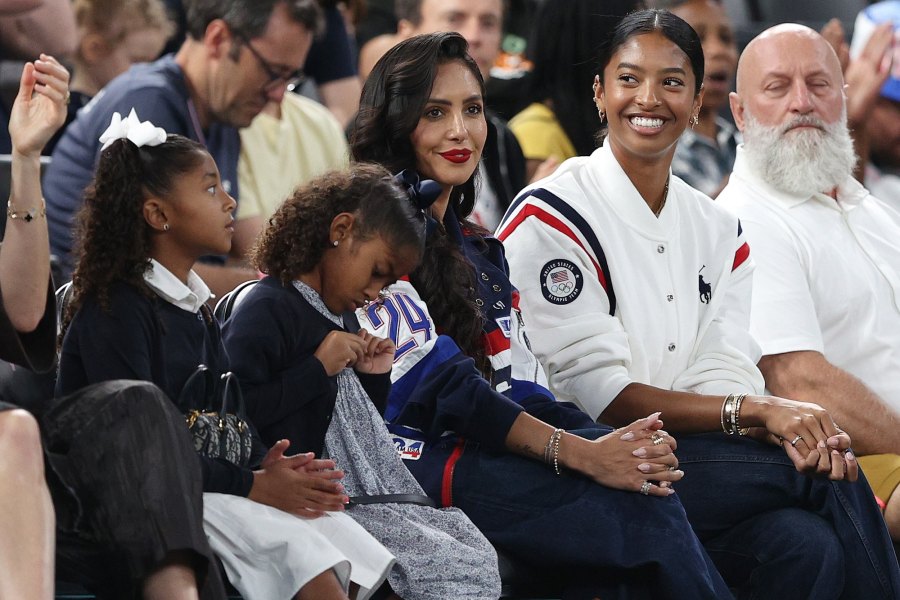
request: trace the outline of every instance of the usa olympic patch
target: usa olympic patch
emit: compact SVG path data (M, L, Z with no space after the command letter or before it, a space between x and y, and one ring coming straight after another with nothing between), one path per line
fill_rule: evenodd
M573 301L580 295L583 284L582 272L573 262L563 259L554 259L543 266L540 273L541 291L546 300L557 305L567 304Z

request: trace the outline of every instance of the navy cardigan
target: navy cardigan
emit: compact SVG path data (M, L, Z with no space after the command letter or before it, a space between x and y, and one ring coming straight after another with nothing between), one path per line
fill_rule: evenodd
M257 427L264 442L270 445L281 439L291 440L290 453L310 451L321 454L337 395L336 376L329 377L314 353L326 336L332 331L341 329L311 306L291 284L284 285L275 278L267 276L252 288L223 326L223 339L231 361L231 367L240 381L250 418ZM368 395L382 414L390 389L390 374L373 375L357 374Z

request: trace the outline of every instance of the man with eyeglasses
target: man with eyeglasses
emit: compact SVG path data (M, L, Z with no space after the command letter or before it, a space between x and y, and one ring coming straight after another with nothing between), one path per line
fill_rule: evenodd
M112 81L84 108L59 141L43 182L52 252L60 258L66 277L73 267L72 244L73 219L81 206L83 191L90 181L100 149L99 138L114 111L126 115L134 108L141 119L205 144L219 167L223 188L240 202L237 171L240 144L238 128L247 127L268 102L280 102L289 86L302 76L299 67L304 63L313 38L322 26L321 12L315 0L185 0L188 35L178 52L151 63L137 65ZM209 257L194 268L216 295L222 295L239 283L255 277L255 272L245 268L225 266L225 257Z

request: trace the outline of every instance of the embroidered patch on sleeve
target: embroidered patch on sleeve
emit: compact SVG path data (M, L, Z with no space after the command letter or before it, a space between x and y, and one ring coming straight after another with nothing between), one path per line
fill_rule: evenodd
M540 273L541 291L546 300L557 305L567 304L575 300L580 294L583 284L582 272L573 262L563 259L554 259L543 266Z
M424 443L423 441L406 438L397 435L393 435L392 437L396 448L401 458L405 460L420 460L424 447Z

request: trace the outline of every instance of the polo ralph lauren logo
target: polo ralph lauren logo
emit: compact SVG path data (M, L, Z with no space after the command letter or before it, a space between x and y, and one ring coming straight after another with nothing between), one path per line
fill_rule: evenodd
M701 302L707 304L710 302L712 289L710 284L704 281L703 275L698 272L699 282L699 293ZM702 272L703 268L705 268L705 265L703 265L700 270Z

